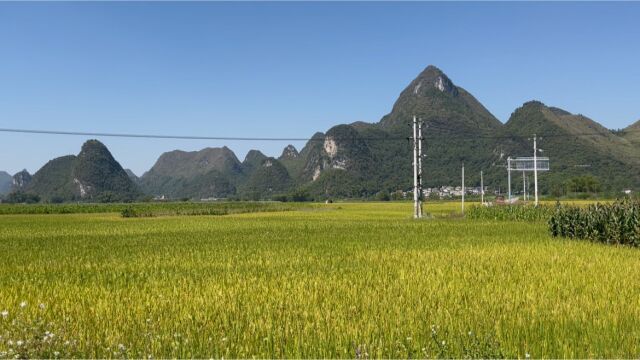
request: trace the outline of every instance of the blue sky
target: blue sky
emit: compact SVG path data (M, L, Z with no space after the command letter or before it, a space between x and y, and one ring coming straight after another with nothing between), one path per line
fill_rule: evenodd
M225 3L203 2L181 3L66 3L0 3L0 128L15 128L187 135L271 137L306 137L337 124L358 121L375 122L388 113L401 90L428 64L440 67L458 85L467 89L503 122L524 102L533 99L589 116L610 128L622 128L640 118L640 3L288 3ZM196 150L206 147L228 145L241 159L251 147L276 157L287 143L265 143L101 138L121 164L140 174L149 169L161 153L175 149ZM0 169L13 173L26 168L32 173L53 157L77 153L85 138L74 136L25 135L0 133Z

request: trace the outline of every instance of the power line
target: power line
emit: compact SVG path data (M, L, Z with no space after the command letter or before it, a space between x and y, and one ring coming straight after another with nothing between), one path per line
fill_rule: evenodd
M91 132L31 129L0 128L0 132L11 133L36 134L57 135L88 136L132 138L161 139L196 140L244 141L324 141L323 137L267 137L203 136L181 135L144 134L122 133L113 133ZM551 138L570 138L600 136L617 136L613 133L609 133L596 132L592 133L556 134L551 133L545 134L538 134L542 137ZM505 140L510 139L527 139L531 137L530 135L483 135L475 133L469 138L457 140L469 141L473 141L480 138L485 139L501 139ZM382 136L380 137L333 137L337 140L348 140L385 141L408 140L403 136ZM454 135L463 135L454 132L449 128L438 127L432 124L427 126L430 130L438 130L444 132L448 132ZM631 133L640 132L640 130L629 130L624 133Z
M11 129L5 128L0 128L0 132L37 134L62 135L87 136L117 137L132 138L172 139L197 140L221 140L244 141L301 141L312 140L309 138L273 138L251 137L227 137L205 136L190 136L168 135L146 134L113 133L84 132L68 131L46 130Z

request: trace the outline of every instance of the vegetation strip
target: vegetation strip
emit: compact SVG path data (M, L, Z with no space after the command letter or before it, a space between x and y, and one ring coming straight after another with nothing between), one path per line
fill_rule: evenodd
M495 206L472 206L465 216L470 219L483 220L519 221L547 221L554 212L554 207L549 205L541 205L537 206L529 205L517 205Z
M124 217L145 217L179 215L223 215L241 213L285 211L307 208L312 208L313 204L304 204L268 202L167 202L165 203L143 203L89 204L4 204L0 204L0 215L31 214L70 214L93 213L119 213Z

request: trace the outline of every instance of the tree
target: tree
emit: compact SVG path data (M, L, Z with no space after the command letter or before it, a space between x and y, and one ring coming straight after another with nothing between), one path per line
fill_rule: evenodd
M383 190L383 191L378 192L375 197L377 201L388 201L390 200L390 196L388 192Z
M569 192L584 193L595 193L601 191L601 185L598 179L593 176L585 175L586 176L575 177L569 180L566 184Z
M28 193L20 191L16 191L7 195L4 202L9 203L25 203L29 204L36 203L40 202L40 197L37 195L32 193Z

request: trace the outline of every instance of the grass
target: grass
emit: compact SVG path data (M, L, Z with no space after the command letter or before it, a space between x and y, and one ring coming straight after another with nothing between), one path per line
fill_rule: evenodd
M458 219L452 215L460 208L458 203L442 203L426 206L434 219L412 221L410 203L338 203L293 211L192 217L122 218L119 214L7 215L0 217L0 309L9 313L0 318L0 356L11 357L7 349L37 357L262 357L402 357L581 357L639 357L640 351L640 259L638 250L550 238L546 223ZM54 340L43 341L46 330L56 333ZM17 347L16 340L29 341Z

